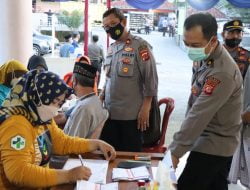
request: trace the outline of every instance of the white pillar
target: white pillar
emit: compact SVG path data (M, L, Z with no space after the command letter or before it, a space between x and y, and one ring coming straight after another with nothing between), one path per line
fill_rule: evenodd
M0 9L1 7L0 16L0 66L5 62L10 59L16 59L20 61L26 65L29 58L32 54L33 50L32 49L32 0L0 0Z

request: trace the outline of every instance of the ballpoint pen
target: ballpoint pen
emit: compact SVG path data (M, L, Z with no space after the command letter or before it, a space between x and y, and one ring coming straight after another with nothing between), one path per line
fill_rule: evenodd
M84 165L84 164L82 156L79 154L78 156L82 165L83 167Z

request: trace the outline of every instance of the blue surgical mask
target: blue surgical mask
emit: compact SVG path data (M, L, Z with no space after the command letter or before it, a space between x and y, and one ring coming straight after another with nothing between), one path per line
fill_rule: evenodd
M210 53L206 54L205 51L206 48L210 42L212 38L211 38L205 47L199 48L197 48L187 47L188 52L188 56L191 60L196 61L200 61L204 60L208 58L210 54L212 49L211 48Z

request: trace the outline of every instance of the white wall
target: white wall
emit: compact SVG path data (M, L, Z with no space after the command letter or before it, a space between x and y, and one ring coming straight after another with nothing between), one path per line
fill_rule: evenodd
M0 5L1 9L0 14L0 64L1 64L10 59L15 59L19 60L25 64L26 64L29 58L32 54L32 0L0 0Z

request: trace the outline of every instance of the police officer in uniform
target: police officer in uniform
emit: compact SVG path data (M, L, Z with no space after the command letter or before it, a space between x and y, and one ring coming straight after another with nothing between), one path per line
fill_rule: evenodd
M249 69L250 57L250 52L239 45L241 43L243 34L243 26L242 21L238 20L233 20L228 22L224 25L222 34L224 41L224 45L239 67L244 81L243 105L242 120L243 127L241 133L241 139L238 147L234 155L231 168L229 175L229 180L233 183L237 183L238 178L241 183L247 187L249 187L250 183L249 175L250 169L250 165L249 152L248 148L249 144L248 140L250 137L250 130L249 126L250 120L250 73Z
M238 65L243 77L244 78L248 68L250 61L250 52L242 47L240 45L243 35L243 25L241 20L233 20L226 23L223 28L222 36L224 40L224 46L228 51L229 53L233 58L237 64Z
M184 27L184 42L187 46L189 58L194 61L193 68L192 87L185 119L182 124L180 130L174 135L173 140L169 147L172 156L173 166L177 167L179 160L186 152L191 151L184 169L178 181L177 190L228 190L227 178L233 155L238 143L241 119L240 115L242 107L242 76L236 64L225 48L219 42L217 38L217 23L215 18L211 14L198 13L190 16L185 20Z
M245 103L247 99L250 99L250 92L248 92L248 84L250 84L250 76L246 77L246 74L249 73L250 75L250 72L248 72L247 73L250 61L250 52L242 47L240 45L243 35L243 25L241 20L233 20L228 22L224 25L222 34L224 41L224 47L226 48L237 64L241 72L242 76L244 80L244 96L245 102L244 100ZM245 123L249 123L250 119L250 107L248 111L244 109L242 116L243 122ZM248 102L247 105L243 105L246 109L248 106Z
M142 147L142 131L146 130L149 125L149 114L151 105L152 97L157 95L158 85L158 79L155 60L151 50L151 46L146 41L139 37L134 36L129 33L126 28L126 18L120 10L116 8L113 8L106 11L103 15L103 26L106 32L115 42L109 47L105 64L106 76L106 82L100 97L104 100L104 106L108 109L110 117L105 124L101 135L101 139L112 144L116 150L125 151L141 151Z

